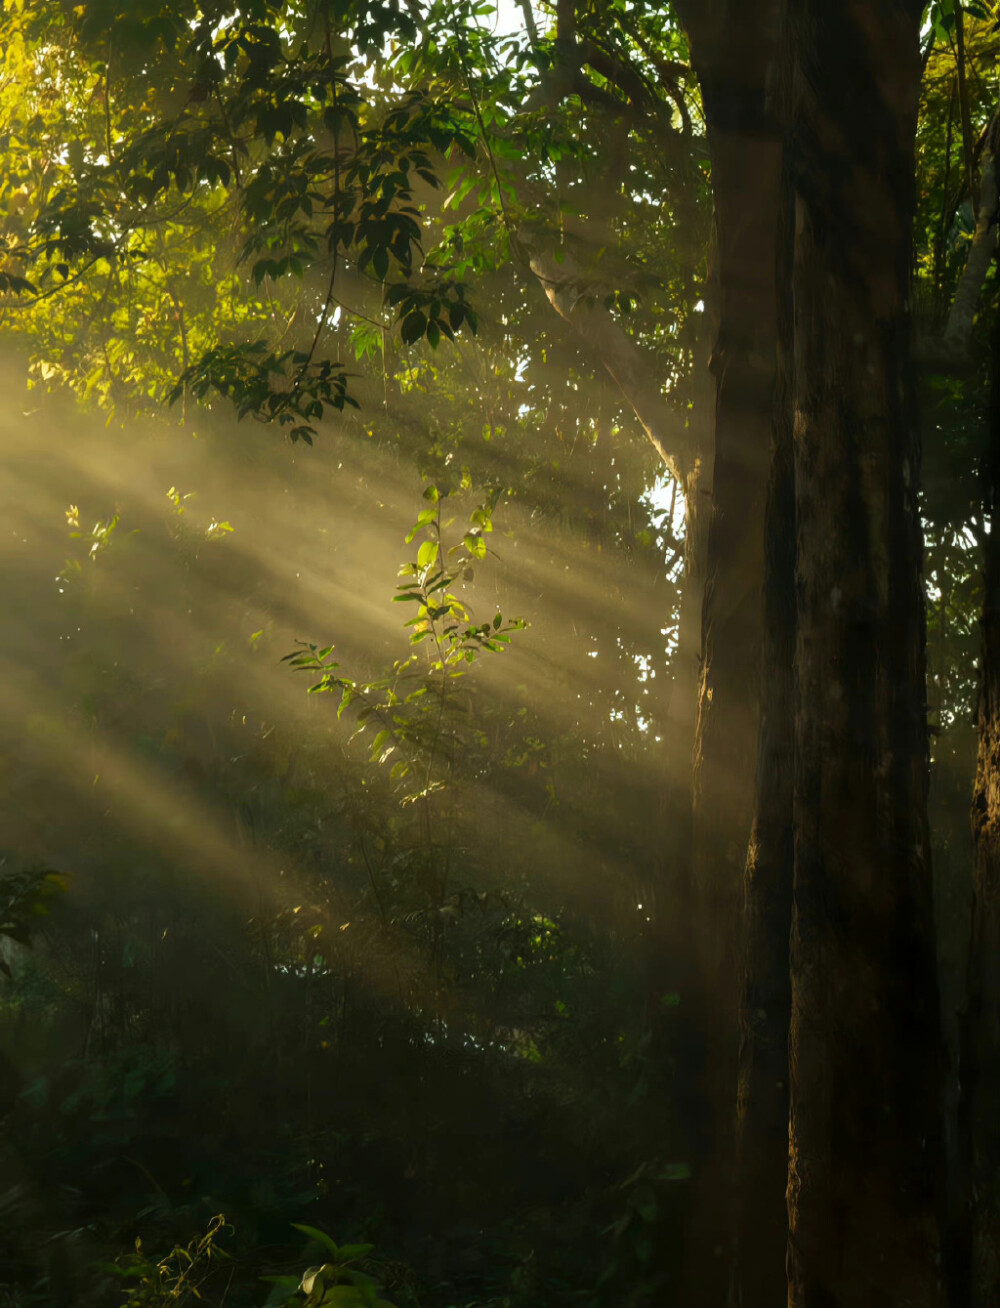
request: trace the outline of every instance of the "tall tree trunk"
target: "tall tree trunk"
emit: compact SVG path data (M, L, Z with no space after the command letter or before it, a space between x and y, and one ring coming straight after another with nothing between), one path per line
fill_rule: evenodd
M765 90L775 34L773 0L714 0L681 6L701 87L712 167L719 277L719 329L712 360L716 381L715 454L703 614L702 665L696 742L692 852L692 898L696 946L700 953L696 993L688 997L703 1030L702 1122L693 1144L694 1182L692 1225L687 1243L689 1302L710 1305L724 1304L730 1275L732 1175L737 1065L737 960L743 872L752 819L761 648L764 517L771 431L776 321L774 262L781 151L779 135L767 110Z
M707 928L705 972L722 1004L735 1016L735 967L732 947L738 922L742 872L753 812L753 782L756 747L762 617L763 541L774 371L774 246L780 154L778 139L752 127L748 133L717 130L710 135L718 230L721 306L719 335L712 359L717 380L714 466L702 624L702 664L695 762L695 887L703 902L702 920Z
M788 1033L790 1018L789 938L793 887L793 829L795 589L795 499L791 401L793 388L791 272L793 241L792 195L786 167L778 232L778 369L775 396L770 478L765 518L764 627L757 775L757 804L745 875L743 974L741 978L739 1074L735 1184L735 1241L730 1308L773 1308L786 1298L788 1134Z
M788 6L796 194L794 435L797 530L795 861L791 947L790 1124L788 1302L791 1308L869 1308L876 1305L936 1306L943 1302L939 1262L941 1049L926 816L927 757L921 545L917 495L919 450L911 374L908 308L921 3L917 0L791 0Z
M711 364L716 377L715 452L703 615L702 670L696 750L696 884L703 896L713 939L706 962L713 978L729 968L729 997L735 1013L731 944L737 920L742 871L752 816L762 618L763 526L770 446L776 327L774 257L781 156L779 133L765 106L765 82L773 47L770 0L732 6L727 0L711 33L692 46L701 82L710 149L718 251L719 327Z
M994 1308L1000 1301L1000 513L1000 318L994 328L991 367L991 403L989 441L983 472L985 509L992 529L984 538L981 673L978 719L979 747L972 813L974 845L974 889L967 1003L962 1052L963 1113L971 1146L971 1308Z

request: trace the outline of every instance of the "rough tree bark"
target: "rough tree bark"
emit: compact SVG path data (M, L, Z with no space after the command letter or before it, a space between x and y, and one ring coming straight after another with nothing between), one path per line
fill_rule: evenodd
M771 0L689 0L678 5L701 88L712 168L719 285L719 332L712 358L716 382L716 443L702 628L702 666L696 742L691 880L695 940L699 953L697 990L689 999L703 1032L702 1121L691 1148L695 1170L692 1221L688 1241L687 1301L694 1304L721 1305L726 1301L730 1276L732 1174L736 1093L738 960L742 878L753 812L762 619L763 542L775 365L775 240L782 152L780 134L767 105L766 81L776 42L776 4Z
M729 1308L772 1308L786 1299L788 1135L788 1037L791 1003L789 944L793 886L793 837L795 586L795 500L791 402L793 389L791 272L794 214L786 163L778 232L778 346L770 477L765 517L764 623L755 816L744 881L743 954L740 1001L740 1032L733 1267Z
M988 446L983 469L983 502L993 529L984 538L983 579L984 587L979 708L979 746L972 812L974 846L972 930L968 968L968 993L962 1043L962 1114L970 1146L971 1308L994 1308L1000 1301L1000 985L1000 516L1000 319L994 326L991 367L991 405Z
M775 233L781 160L781 138L766 105L765 82L775 39L774 2L766 0L741 5L727 1L695 7L688 20L693 61L700 80L708 132L716 222L720 325L711 363L717 380L715 454L703 624L703 666L699 713L696 807L704 875L694 874L706 894L713 924L729 922L729 940L737 916L741 875L752 813L763 568L763 517L767 483L775 352ZM712 973L728 949L721 943L712 949Z
M781 144L763 113L764 59L750 61L743 46L747 77L756 73L756 84L738 87L731 104L719 87L705 87L717 220L721 324L712 362L717 381L714 473L703 619L702 675L695 766L695 884L704 901L704 922L711 925L705 968L719 999L735 1002L732 944L738 916L741 878L753 809L753 783L762 620L763 522L770 437L775 344L774 245Z
M917 497L919 444L915 424L908 321L915 134L920 70L920 0L796 0L788 5L796 228L793 282L795 313L794 431L797 532L795 863L791 943L790 1122L788 1301L790 1308L870 1308L872 1304L929 1307L943 1303L939 1259L941 1037L936 980L926 809L927 760L921 542Z

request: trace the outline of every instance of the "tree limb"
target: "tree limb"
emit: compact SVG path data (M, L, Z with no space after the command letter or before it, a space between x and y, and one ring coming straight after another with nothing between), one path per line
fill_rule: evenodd
M532 7L531 0L520 0L520 6L524 19L526 29L533 45L539 44L539 34Z
M976 310L997 242L997 183L995 154L991 151L984 156L979 194L979 215L966 266L954 297L944 334L944 342L954 352L966 353L970 341Z
M944 331L939 339L923 342L917 352L923 361L939 366L960 366L967 360L974 324L983 286L997 245L998 191L997 164L997 139L1000 132L1000 115L995 115L986 133L982 157L977 221L966 264L954 296Z
M527 252L529 266L541 284L551 305L595 358L599 359L632 409L646 434L673 476L684 485L699 462L699 453L683 420L665 401L651 372L650 362L605 307L580 292L581 277L572 255L566 254L558 264L553 257L529 245L522 237L520 242Z

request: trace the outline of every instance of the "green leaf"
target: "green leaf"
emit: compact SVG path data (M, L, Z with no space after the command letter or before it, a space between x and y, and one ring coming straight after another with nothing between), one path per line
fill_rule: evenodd
M439 512L435 509L427 509L421 511L415 523L405 538L406 543L410 543L421 529L435 523Z
M273 1288L263 1308L282 1308L298 1291L300 1282L298 1277L286 1276L266 1276L259 1279L272 1284Z
M353 1285L364 1288L376 1288L377 1283L374 1278L368 1273L358 1270L344 1267L343 1272L343 1276Z
M672 1181L679 1181L691 1179L691 1170L689 1165L685 1163L674 1163L668 1165L661 1171L660 1175L663 1180Z
M374 1251L374 1244L360 1243L340 1246L339 1252L340 1260L344 1262L364 1257Z
M437 541L427 540L422 543L418 551L417 561L418 567L425 570L429 568L436 562L439 552L439 546Z
M324 1293L321 1304L330 1308L365 1308L367 1298L361 1289L352 1285L335 1285Z
M400 334L404 343L411 344L423 337L427 331L427 319L423 311L415 310L407 315L403 320L401 327Z
M321 1284L327 1275L335 1269L329 1264L310 1266L302 1275L299 1290L307 1295L312 1295L318 1280Z
M335 1260L340 1257L338 1247L331 1237L317 1228L305 1224L291 1223L292 1227L316 1242L328 1250Z

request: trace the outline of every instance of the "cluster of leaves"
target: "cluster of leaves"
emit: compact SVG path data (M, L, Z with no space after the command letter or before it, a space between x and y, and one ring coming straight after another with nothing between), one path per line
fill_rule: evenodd
M290 393L305 398L295 432L305 436L319 406L343 407L344 374L317 352L338 275L367 276L421 302L424 333L433 343L476 321L461 286L439 270L428 287L419 286L423 222L417 189L437 186L437 160L454 151L474 153L469 114L441 92L385 82L376 72L385 42L412 41L417 32L411 15L380 5L351 6L352 13L312 12L295 4L227 5L150 17L140 5L79 5L70 12L54 3L7 11L3 35L9 58L0 111L6 110L8 152L0 194L7 219L2 291L16 298L9 311L23 315L39 300L68 292L74 313L95 282L105 281L101 316L165 279L172 304L173 337L167 348L194 389L213 386L265 419L287 416L290 402L267 384L271 372L290 362L296 370ZM282 351L272 318L277 303L321 318L312 347ZM160 254L171 233L202 246L200 262L216 266L183 288ZM249 280L240 281L240 332L220 323L219 266L229 253L225 290L232 296L239 267L249 266ZM327 280L326 306L313 308L312 268ZM418 312L407 303L405 340L413 342ZM242 357L250 339L265 341L260 360ZM118 340L123 323L109 333L97 323L91 332ZM287 292L281 285L290 277L303 285ZM73 110L65 120L60 107L68 96Z
M227 1231L225 1216L220 1214L212 1218L204 1232L185 1246L177 1245L161 1258L153 1260L147 1253L140 1238L136 1239L134 1252L121 1256L113 1262L98 1263L95 1268L119 1280L125 1293L122 1308L159 1308L163 1305L205 1300L202 1290L220 1262L230 1261L229 1256L218 1244L219 1237Z
M136 1239L134 1252L95 1264L95 1270L119 1282L125 1294L121 1308L164 1308L172 1304L224 1302L236 1268L234 1256L221 1247L220 1238L234 1234L223 1213L212 1217L204 1231L185 1245L177 1244L159 1259L148 1254L140 1238ZM292 1227L308 1238L310 1246L322 1248L328 1261L307 1268L300 1276L270 1275L261 1278L273 1286L263 1308L282 1308L286 1305L300 1305L304 1308L394 1308L388 1301L380 1297L377 1277L371 1273L379 1267L371 1256L375 1247L371 1243L338 1245L324 1232L306 1224L292 1223ZM219 1267L229 1271L228 1285L220 1285Z
M288 425L288 434L293 443L300 439L311 445L316 432L316 426L327 410L342 412L346 406L358 407L356 399L348 393L348 374L339 364L324 360L314 362L311 353L291 349L278 353L268 349L266 342L256 341L210 350L182 373L169 397L172 404L189 392L200 400L212 389L232 402L240 420L250 414L261 421ZM274 377L282 379L279 387L274 384Z
M4 873L0 878L0 940L6 939L23 946L30 946L34 929L38 926L39 920L47 916L55 898L66 890L67 877L43 866L31 866L21 871ZM9 963L0 957L0 970L8 979L12 975Z
M953 41L957 22L956 0L930 0L925 17L925 25L929 29L927 39L936 44L949 44ZM961 7L965 17L986 22L994 21L996 17L994 6L975 0L962 0Z
M174 395L223 393L245 411L289 425L293 436L310 436L321 413L342 408L347 391L344 369L330 361L327 342L332 306L383 333L395 322L406 348L476 331L484 307L468 279L527 259L520 226L556 245L572 243L590 290L620 313L644 304L631 329L652 348L661 373L677 385L688 371L697 287L691 275L707 216L704 159L690 120L695 97L684 86L684 37L670 15L634 15L613 4L580 15L574 53L554 30L494 37L493 8L486 4L367 5L227 4L151 14L132 0L64 7L54 1L7 15L9 150L0 204L8 231L8 277L29 273L33 292L6 312L13 335L29 341L39 380L78 387L120 410ZM442 207L432 196L445 174L450 194ZM585 126L564 96L582 94ZM653 206L643 197L669 193L670 204ZM39 295L47 301L44 319L32 311Z
M323 1263L311 1266L299 1277L267 1277L276 1287L268 1301L268 1308L276 1308L288 1304L301 1305L305 1308L393 1308L392 1304L380 1296L378 1281L368 1268L372 1266L371 1256L375 1246L367 1243L337 1245L327 1234L313 1227L296 1223L294 1227L323 1249L327 1259Z
M411 647L427 642L429 653L423 660L416 652L394 663L390 675L363 683L339 674L339 663L332 659L333 647L308 643L285 658L295 670L322 674L309 691L339 693L338 718L353 708L360 732L374 729L369 751L373 762L387 763L397 751L401 756L391 765L391 780L402 782L416 770L421 779L419 790L406 792L404 804L425 798L446 783L435 775L436 762L450 775L454 768L456 748L465 743L453 716L467 714L468 706L454 696L452 682L464 675L482 652L501 653L514 632L525 630L524 619L505 620L498 610L490 621L472 624L468 607L452 590L460 579L472 580L474 562L486 558L485 536L493 530L492 514L500 491L472 512L469 529L458 544L447 548L443 540L442 507L446 499L433 484L424 492L432 507L422 510L407 536L407 543L424 534L415 560L402 565L395 601L417 604L416 613L406 621Z

